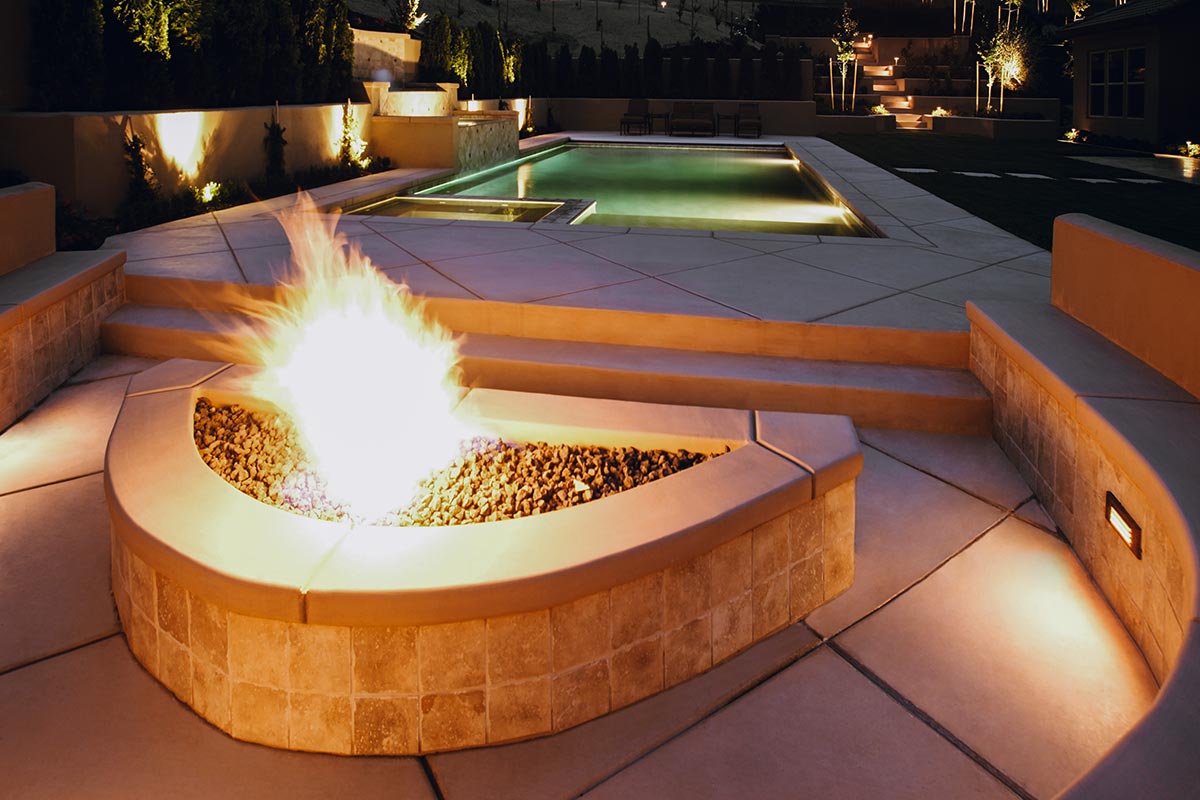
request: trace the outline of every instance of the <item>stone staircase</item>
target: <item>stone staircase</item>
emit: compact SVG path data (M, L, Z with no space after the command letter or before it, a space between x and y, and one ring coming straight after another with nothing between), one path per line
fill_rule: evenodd
M427 311L464 338L461 350L465 381L473 386L570 395L707 406L845 414L861 426L982 435L991 431L991 398L967 369L966 334L950 332L926 332L751 320L722 320L670 315L437 298L427 300ZM253 363L248 336L253 327L236 309L248 299L278 296L276 288L128 276L128 304L104 322L100 334L106 352L164 358L172 357Z
M894 65L877 63L875 53L870 41L856 43L855 47L858 58L858 64L863 68L863 76L868 82L867 93L880 95L880 101L896 119L897 129L914 130L929 130L931 126L925 115L913 112L913 105L909 96L896 78Z

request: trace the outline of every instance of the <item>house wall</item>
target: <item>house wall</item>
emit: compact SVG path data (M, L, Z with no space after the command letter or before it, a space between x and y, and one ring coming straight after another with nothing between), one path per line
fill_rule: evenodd
M1143 23L1092 32L1079 32L1073 42L1074 71L1073 114L1074 127L1100 134L1144 141L1154 143L1160 140L1160 103L1163 90L1164 62L1161 38L1154 25ZM1143 119L1130 118L1092 117L1088 107L1090 53L1097 51L1127 48L1145 46L1147 67L1145 115Z

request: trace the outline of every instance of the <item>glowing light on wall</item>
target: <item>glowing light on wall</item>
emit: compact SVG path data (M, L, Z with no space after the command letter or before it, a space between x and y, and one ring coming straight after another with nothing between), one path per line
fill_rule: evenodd
M529 104L527 98L517 98L510 101L510 105L511 109L517 112L517 127L518 131L524 130L527 121Z
M188 179L195 179L199 172L199 166L204 156L205 146L207 142L204 112L173 112L153 115L152 119L155 130L155 136L164 157Z
M1131 551L1139 561L1142 557L1142 529L1111 492L1107 492L1105 514L1108 523Z

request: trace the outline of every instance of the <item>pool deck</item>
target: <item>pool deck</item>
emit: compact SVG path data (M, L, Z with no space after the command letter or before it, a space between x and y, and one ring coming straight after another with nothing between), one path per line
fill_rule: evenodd
M1016 470L991 439L861 428L865 462L857 494L856 578L852 589L808 617L706 674L652 698L555 736L509 745L415 758L353 758L279 751L231 739L193 714L133 661L122 637L109 589L109 523L103 489L105 444L130 380L153 360L107 355L90 364L0 437L0 765L5 797L476 798L697 798L810 796L824 798L1052 798L1086 770L1149 708L1158 689L1143 656ZM965 298L1048 299L1050 255L821 140L783 140L891 238L874 240L362 218L339 225L386 272L420 293L563 305L931 330L965 331ZM128 273L244 283L273 283L289 249L270 211L291 202L285 198L113 237L108 246L128 249ZM320 203L342 203L436 174L411 169L314 191Z
M109 587L109 526L102 475L106 440L132 376L154 362L103 355L0 436L0 762L5 798L416 798L473 799L782 797L857 798L1051 798L1089 768L1150 706L1157 688L1143 657L1067 544L1046 529L1053 526L1011 464L991 439L861 429L866 464L857 486L856 580L850 592L708 673L642 702L563 733L522 743L423 757L354 758L280 751L231 739L196 716L136 664L120 632Z
M552 305L919 330L966 331L966 299L1049 300L1050 254L819 138L749 139L755 145L786 144L889 238L866 238L568 225L408 219L378 216L346 217L339 226L391 278L406 281L417 294ZM112 237L105 246L128 250L127 274L264 284L274 284L290 253L284 235L271 215L292 200L280 198ZM446 174L436 170L397 170L313 191L319 205L343 204ZM683 143L747 145L747 139L707 138ZM569 133L572 140L614 140L613 134ZM623 141L681 143L680 138L636 136ZM563 137L541 137L523 142L527 148Z

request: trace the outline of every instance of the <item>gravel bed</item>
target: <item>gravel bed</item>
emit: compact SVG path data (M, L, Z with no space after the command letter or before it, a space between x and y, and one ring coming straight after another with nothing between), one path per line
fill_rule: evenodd
M422 482L411 503L372 523L402 526L456 525L529 516L577 505L656 480L707 460L712 455L687 451L646 450L537 443L522 444L479 439L464 443L460 457ZM216 406L203 397L197 401L194 417L194 435L198 452L211 469L248 496L304 516L329 520L352 519L351 511L328 497L324 483L313 469L290 419L282 414L251 411L239 405Z

